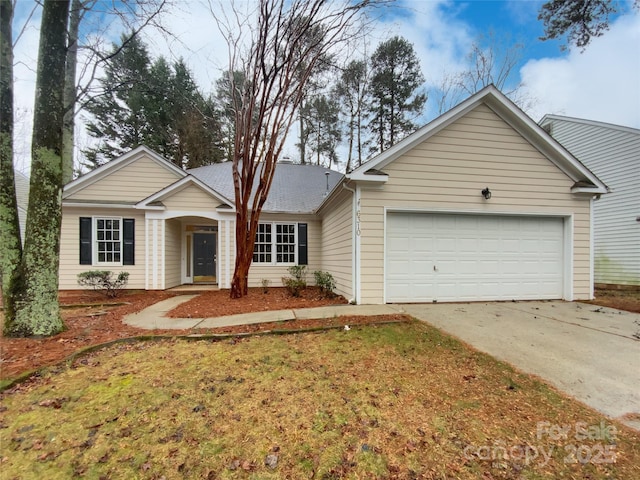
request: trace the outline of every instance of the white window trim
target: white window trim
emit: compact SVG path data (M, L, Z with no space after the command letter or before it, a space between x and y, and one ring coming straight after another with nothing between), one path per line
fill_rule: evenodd
M123 266L123 217L109 216L94 216L92 219L92 264L95 266L107 267L114 266ZM119 220L119 229L120 233L119 237L120 249L120 262L100 262L98 259L98 220Z
M264 266L272 265L275 266L288 266L297 265L298 261L299 240L298 237L298 222L259 222L259 224L271 224L271 262L266 262L252 261L252 264ZM277 262L277 225L294 226L294 262Z

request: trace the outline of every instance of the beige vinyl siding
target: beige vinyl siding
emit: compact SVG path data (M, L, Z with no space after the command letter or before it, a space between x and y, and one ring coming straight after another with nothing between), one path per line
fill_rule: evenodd
M494 213L529 213L555 215L574 214L573 293L575 298L585 299L590 297L589 212L589 199L570 194L573 182L485 105L481 105L424 142L383 168L390 180L380 189L361 189L361 303L381 303L384 298L384 236L385 208L401 210L446 211ZM480 193L484 187L489 187L493 195L490 200L485 200Z
M313 271L321 269L321 242L322 230L320 221L311 217L304 217L292 215L263 214L260 219L261 223L267 222L284 223L306 223L308 227L307 235L308 249L307 283L311 285L314 284ZM282 287L282 276L289 276L288 269L290 265L272 265L253 263L250 269L249 276L249 287L255 287L260 286L263 279L269 280L271 287Z
M162 200L162 202L168 210L189 211L198 211L213 212L220 202L204 191L200 188L194 185L190 185L167 198Z
M109 270L117 274L123 271L129 272L129 279L127 288L136 289L145 289L145 276L144 265L145 261L144 240L144 231L145 223L144 214L136 211L119 209L109 210L102 210L66 207L63 210L61 229L60 254L59 287L62 290L76 289L80 288L77 283L77 274L88 270ZM135 219L135 265L118 266L80 265L79 260L79 217L110 217L131 218ZM95 243L95 233L92 231L92 239Z
M165 283L164 288L170 288L181 284L182 244L182 224L177 220L166 220L165 225Z
M336 283L336 292L349 299L354 297L352 282L353 237L353 200L351 192L345 190L324 209L325 213L322 220L322 235L321 239L322 249L322 270L331 273Z
M222 256L226 257L228 251L228 259L224 263L220 263L220 275L221 277L218 282L220 288L230 288L234 270L236 250L235 249L235 220L230 220L219 223L219 231L223 231L219 236L221 257ZM225 263L228 262L228 276L225 264ZM229 243L227 247L227 238ZM224 265L224 271L222 270Z
M163 167L156 162L147 157L142 157L126 165L114 172L94 182L67 198L67 200L85 200L111 202L130 202L142 200L176 181L180 178L177 174Z
M637 220L640 214L640 130L569 118L551 118L551 134L604 182L611 189L611 193L604 195L594 203L594 245L595 283L629 285L640 285L640 224Z
M217 245L218 247L217 264L217 282L220 288L226 288L229 284L229 278L228 278L226 265L227 259L227 243L228 241L231 247L231 238L227 239L227 231L229 228L229 221L218 221ZM229 264L229 269L232 274L232 264Z

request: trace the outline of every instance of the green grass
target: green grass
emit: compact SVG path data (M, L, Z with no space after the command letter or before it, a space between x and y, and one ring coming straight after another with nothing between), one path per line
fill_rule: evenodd
M592 425L610 421L541 383L418 322L315 333L264 336L214 342L210 340L146 342L116 345L78 358L73 365L58 367L3 394L0 436L1 479L137 478L144 479L221 478L276 479L283 478L523 478L640 478L640 436L616 423L616 439L577 442L573 437L562 440L537 435L538 422L575 426L579 421ZM514 458L482 459L482 446L519 448L524 445L554 449L549 463ZM567 464L566 447L577 443L593 453L606 444L616 453L615 463ZM264 464L268 454L278 455L278 465L272 469Z

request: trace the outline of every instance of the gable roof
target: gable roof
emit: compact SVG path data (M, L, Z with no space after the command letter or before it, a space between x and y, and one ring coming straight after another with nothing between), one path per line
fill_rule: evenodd
M278 163L268 197L263 208L263 212L279 213L294 213L298 214L313 213L317 210L327 195L339 182L345 176L338 172L321 166L304 164ZM197 178L203 183L226 198L235 199L232 171L232 162L224 162L188 170L189 174ZM259 180L257 177L254 182L254 193Z
M78 192L92 184L112 174L118 170L134 162L145 155L160 166L175 174L177 178L185 177L187 173L152 150L145 146L138 147L76 179L65 185L63 192L63 199L64 199Z
M591 171L572 155L494 86L489 85L455 107L356 169L345 177L355 181L382 183L386 181L388 177L381 170L396 159L439 132L483 103L493 111L570 178L575 182L571 190L575 193L607 193L608 189L605 184L594 175Z
M217 208L234 209L234 203L221 195L203 183L195 177L191 175L188 175L137 203L135 208L158 208L163 209L163 206L156 204L171 196L192 185L194 185L202 190L220 203Z

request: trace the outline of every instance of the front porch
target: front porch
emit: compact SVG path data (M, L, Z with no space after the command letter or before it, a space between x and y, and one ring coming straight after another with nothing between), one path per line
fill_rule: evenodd
M146 219L146 260L146 288L150 290L167 290L182 286L186 290L209 290L223 288L229 288L235 251L232 247L233 216L225 218L218 214L174 215L165 211L160 215L148 212Z

